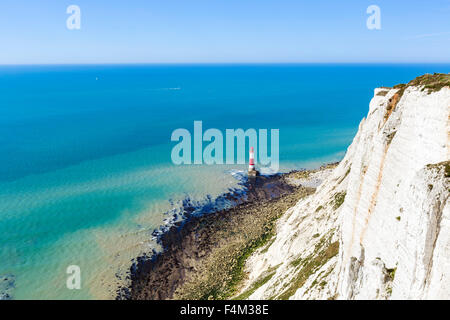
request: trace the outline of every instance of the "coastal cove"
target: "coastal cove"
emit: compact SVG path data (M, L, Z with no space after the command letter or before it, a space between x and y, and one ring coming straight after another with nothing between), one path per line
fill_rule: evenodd
M172 240L166 230L183 220L187 226L181 234L189 238L188 228L196 229L200 221L213 229L218 227L205 216L184 220L186 211L205 208L207 214L231 216L230 206L243 208L236 216L246 222L253 206L235 202L245 194L246 165L174 165L170 155L177 142L171 141L171 133L178 128L191 128L195 120L202 120L204 128L216 128L224 132L229 128L279 129L280 173L303 169L312 170L324 164L342 160L357 131L361 119L366 116L374 88L405 83L424 73L450 72L450 65L428 64L309 64L254 65L110 65L0 66L0 253L0 299L116 299L118 287L127 287L131 260L138 257L146 261ZM181 291L159 291L159 298L182 296L225 298L237 293L237 287L229 286L230 274L221 274L223 286L207 286L209 291L198 291L194 280ZM279 186L281 202L267 202L278 215L315 187L313 182L301 187L285 183L285 174L267 180ZM250 238L255 244L275 217L262 210L255 233L249 234L235 246L244 249ZM66 288L67 267L74 265L80 266L82 283L80 291ZM209 244L203 252L191 252L201 257L210 251ZM231 232L235 221L224 219ZM175 283L176 273L173 279L162 274L169 283ZM266 280L272 273L270 269L259 281ZM229 252L237 259L241 252ZM210 238L213 247L219 238ZM142 289L140 299L149 294ZM209 279L196 279L201 283L207 283ZM255 196L266 198L265 192ZM263 178L269 174L262 169ZM236 194L228 200L231 191Z
M330 164L315 170L294 171L289 173L269 176L249 177L243 184L242 193L231 192L221 196L230 200L233 204L230 208L207 212L208 208L196 208L197 215L190 214L195 209L186 205L184 219L158 235L162 250L150 256L146 255L137 258L130 269L130 274L126 277L131 279L130 286L119 288L117 299L142 299L146 300L175 299L186 299L203 300L232 298L239 290L245 275L243 268L247 258L256 250L263 247L273 240L276 220L299 200L313 193L315 189L337 164Z

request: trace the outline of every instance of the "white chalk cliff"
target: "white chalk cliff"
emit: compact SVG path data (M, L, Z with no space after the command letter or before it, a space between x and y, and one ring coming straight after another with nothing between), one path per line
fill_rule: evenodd
M324 179L314 194L301 200L281 217L277 224L276 236L266 245L249 258L246 267L248 279L241 291L242 297L256 299L450 299L450 218L449 193L450 87L444 87L430 92L419 85L412 85L398 89L378 88L371 102L367 118L361 121L358 131L344 158L335 169L316 173L314 178Z

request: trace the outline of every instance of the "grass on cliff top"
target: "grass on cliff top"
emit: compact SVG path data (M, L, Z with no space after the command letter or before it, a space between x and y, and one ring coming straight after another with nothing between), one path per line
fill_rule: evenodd
M387 90L382 90L384 91L380 91L375 95L380 96L386 96L388 92Z
M403 95L405 90L409 87L414 86L418 87L422 87L422 91L426 90L428 94L438 91L445 87L450 87L450 74L436 73L432 74L426 74L418 77L412 80L406 84L398 84L393 87L395 89L399 89L394 96L390 98L388 106L384 117L385 123L389 117L394 110L397 104L400 100ZM386 95L387 92L381 91L376 95Z
M432 74L426 74L418 77L412 80L406 84L399 84L394 86L395 89L400 89L402 95L406 88L413 86L422 86L422 91L427 90L428 93L435 92L440 90L445 87L450 87L450 74L436 73Z

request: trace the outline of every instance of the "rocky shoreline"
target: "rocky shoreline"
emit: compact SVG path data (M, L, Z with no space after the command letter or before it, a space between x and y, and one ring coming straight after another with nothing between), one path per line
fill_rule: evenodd
M117 289L117 299L146 300L189 299L225 299L233 297L239 291L239 286L245 277L244 269L245 261L251 253L269 243L274 236L275 222L285 211L296 204L298 200L314 192L315 188L305 183L311 173L335 166L335 164L325 166L313 171L296 171L280 175L251 177L242 183L244 192L231 191L221 197L235 204L230 208L213 211L204 210L204 214L189 214L195 211L203 211L196 208L191 208L188 201L185 210L186 214L183 220L177 222L158 236L158 240L162 248L162 252L153 252L151 256L145 255L139 257L133 262L128 277L129 285Z

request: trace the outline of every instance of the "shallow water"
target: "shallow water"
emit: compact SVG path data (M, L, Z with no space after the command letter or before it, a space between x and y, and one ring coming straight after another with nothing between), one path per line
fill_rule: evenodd
M450 65L259 65L213 66L190 65L186 66L66 66L0 67L0 210L0 279L8 277L0 286L0 290L16 299L33 299L112 298L118 281L114 275L128 269L130 259L155 247L151 232L165 222L163 213L177 207L186 196L200 200L209 194L214 197L238 185L232 170L245 170L245 165L225 166L176 166L172 164L170 135L177 127L193 131L193 120L202 120L204 128L263 128L280 130L280 159L283 170L318 167L322 163L341 159L356 132L360 119L366 115L373 88L407 81L426 72L450 72ZM82 273L82 290L66 289L66 268L70 265L79 265Z

